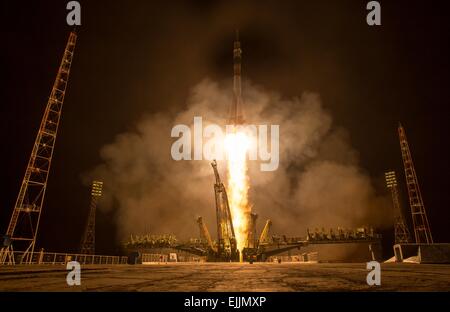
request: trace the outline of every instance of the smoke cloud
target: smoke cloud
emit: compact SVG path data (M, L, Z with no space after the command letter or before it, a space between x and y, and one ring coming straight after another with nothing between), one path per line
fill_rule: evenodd
M244 112L247 122L253 124L280 124L280 163L277 171L261 172L258 161L250 161L249 167L250 189L250 201L253 211L259 215L258 229L262 227L265 219L272 219L275 233L288 235L305 236L306 228L355 227L366 225L378 227L390 221L389 204L385 197L377 195L369 176L358 164L358 154L351 146L348 133L343 129L333 125L331 114L323 107L318 94L304 92L301 97L286 99L274 92L268 91L247 81L244 85ZM195 218L203 215L211 234L215 236L214 174L208 160L176 161L171 158L171 145L177 139L170 136L172 127L177 124L192 125L194 116L201 116L205 127L209 122L225 126L232 95L231 86L206 79L193 88L183 111L176 113L162 112L144 117L137 124L134 130L118 135L112 143L103 147L100 152L103 163L84 177L86 181L101 178L104 182L104 195L98 208L106 210L116 208L116 220L119 231L119 240L127 239L130 234L157 233L173 233L183 239L199 236ZM219 162L219 171L226 186L225 162Z

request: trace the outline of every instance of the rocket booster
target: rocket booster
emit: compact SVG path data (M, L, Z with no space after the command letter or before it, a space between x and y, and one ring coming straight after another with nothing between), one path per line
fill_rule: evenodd
M239 33L240 32L236 31L236 38L234 42L233 57L234 64L233 67L234 71L233 84L233 100L230 113L230 118L229 122L233 125L239 125L244 123L242 108L243 101L242 100L241 77L241 66L242 52L241 45L239 39Z

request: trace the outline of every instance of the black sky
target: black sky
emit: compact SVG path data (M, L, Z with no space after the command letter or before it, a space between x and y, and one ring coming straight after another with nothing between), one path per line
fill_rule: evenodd
M190 89L205 77L221 80L231 79L232 67L231 51L234 28L240 28L243 50L243 74L254 82L288 97L301 95L305 90L319 93L326 108L332 113L336 125L345 127L350 133L351 143L360 154L361 164L382 190L384 171L391 168L397 171L403 184L403 171L396 128L398 121L404 124L412 151L435 241L450 241L448 193L450 186L449 154L448 87L450 81L449 16L443 1L382 1L382 26L370 27L366 24L366 0L354 1L196 1L191 2L151 1L82 1L82 25L78 30L78 39L49 181L38 244L48 250L77 250L88 212L89 190L82 184L80 176L100 163L99 148L113 140L116 135L131 128L144 115L163 110L179 111L183 108ZM0 232L5 231L43 112L70 29L66 24L66 1L2 1L1 6L1 91L1 129L3 181L0 191ZM114 253L116 249L113 218L100 212L98 219L98 252Z

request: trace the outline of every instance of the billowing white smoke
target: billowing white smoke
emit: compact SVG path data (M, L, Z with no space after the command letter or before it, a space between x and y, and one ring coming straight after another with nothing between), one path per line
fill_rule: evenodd
M259 227L268 218L272 219L275 231L280 234L304 236L306 228L369 225L380 226L388 214L389 206L384 197L377 197L369 177L358 165L358 154L350 145L346 131L332 126L332 117L322 106L318 94L304 93L300 98L284 99L279 95L247 83L244 88L245 114L247 121L252 124L280 124L280 162L278 170L271 172L261 172L258 161L250 162L250 201L259 217ZM130 233L174 233L180 237L186 238L199 236L195 220L198 215L204 216L211 233L215 235L214 177L209 161L173 161L169 150L175 139L170 137L171 129L176 124L192 125L194 116L203 116L204 127L209 123L225 124L232 93L231 89L206 79L197 85L192 91L185 110L176 115L163 112L145 117L137 125L135 131L118 135L114 142L101 148L101 156L104 162L85 177L86 182L94 178L104 180L105 194L99 209L110 209L117 206L117 223L121 240L127 238ZM224 162L219 162L222 178L226 179Z

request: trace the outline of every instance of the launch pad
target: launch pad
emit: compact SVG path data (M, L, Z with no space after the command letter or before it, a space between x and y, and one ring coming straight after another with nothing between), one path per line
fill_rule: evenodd
M250 223L244 248L240 251L237 247L235 232L228 199L227 191L221 180L217 167L217 162L213 161L211 165L213 169L215 178L214 188L215 196L217 231L217 240L213 240L205 223L201 216L196 219L199 227L200 239L192 239L186 242L179 242L173 235L155 235L135 236L126 246L130 253L135 253L132 263L142 263L144 258L155 258L155 255L160 254L161 260L156 255L156 262L164 262L168 253L183 252L197 256L209 262L265 262L271 257L279 254L311 245L350 244L368 244L367 258L373 260L379 260L381 253L381 235L374 233L374 229L363 227L351 230L339 228L335 230L331 229L326 233L325 229L320 230L308 231L304 237L291 237L272 235L272 220L267 220L264 227L258 237L256 229L257 214L250 213ZM165 248L164 254L160 251Z
M307 233L302 237L275 236L270 233L272 223L269 219L258 237L256 231L257 215L252 212L252 207L248 199L249 184L247 180L247 147L242 148L242 140L235 140L228 144L228 152L237 150L238 162L228 160L228 184L226 188L220 177L215 159L211 164L214 172L215 181L214 186L217 236L214 241L205 222L201 216L197 220L200 231L200 239L196 241L180 242L174 241L162 242L162 247L176 250L199 256L209 262L263 262L278 254L312 245L367 244L371 260L380 260L378 251L381 237L368 227L364 227L351 230L340 228L327 232L323 229ZM43 251L39 254L35 251L36 241L56 137L77 36L75 32L71 32L66 46L61 64L43 117L10 221L0 252L0 264L40 264L48 261ZM387 187L391 191L395 215L395 240L399 247L394 249L398 263L405 258L402 253L409 254L411 249L419 256L429 257L425 262L440 263L449 261L449 247L435 246L433 239L405 131L399 124L398 131L413 224L415 244L411 244L412 238L401 211L395 171L386 172ZM234 43L233 55L234 63L233 100L230 113L229 123L233 125L236 139L238 127L246 124L242 110L241 69L241 47L238 36ZM93 181L92 198L89 216L81 247L80 259L95 259L95 214L98 197L101 196L103 181ZM137 258L144 256L142 252ZM145 255L150 259L154 256ZM53 263L57 262L54 255ZM131 249L137 249L132 244Z
M366 280L367 271L365 263L356 263L352 264L338 263L303 264L297 263L256 263L252 264L244 263L169 263L162 264L134 266L126 265L106 266L102 265L90 266L83 266L81 272L81 285L76 287L67 286L65 266L28 266L4 267L0 273L0 288L4 291L164 291L176 292L231 291L299 291L303 292L322 291L442 291L450 288L450 265L432 265L426 264L418 265L401 263L381 264L381 285L376 287L367 285Z

